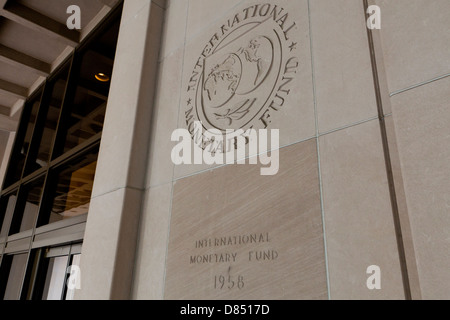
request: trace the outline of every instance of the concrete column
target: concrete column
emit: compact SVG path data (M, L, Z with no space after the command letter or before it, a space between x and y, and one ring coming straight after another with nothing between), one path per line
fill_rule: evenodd
M161 28L164 10L162 1L134 0L125 0L115 63L95 180L83 247L81 263L81 289L76 292L75 299L129 299L131 287L136 247L137 232L141 209L141 203L145 188L145 176L156 73L160 42Z

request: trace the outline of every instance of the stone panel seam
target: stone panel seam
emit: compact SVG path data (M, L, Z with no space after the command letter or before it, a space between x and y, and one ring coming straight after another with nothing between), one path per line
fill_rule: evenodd
M169 248L170 230L172 214L173 203L174 189L174 183L173 178L175 174L175 166L173 166L172 171L171 193L170 197L169 212L169 219L167 235L165 260L164 267L163 283L162 288L162 300L165 296L165 290L167 271L167 259L169 252ZM190 1L188 1L186 11L186 19L184 33L185 31L184 38L181 70L182 70L181 76L179 82L179 87L180 87L178 100L178 106L177 121L180 116L181 103L182 97L182 89L185 63L185 59L187 40L187 29L190 6Z
M325 136L336 132L354 127L371 121L380 119L379 118L379 116L376 116L372 117L355 122L344 126L321 133L317 136L320 137Z
M123 187L118 187L102 193L91 197L91 200L99 198L109 194L114 193L121 190L127 189L131 190L140 191L142 192L146 190L143 188L139 188L131 186L125 186Z
M376 116L368 118L334 129L325 132L320 134L308 137L304 139L293 142L279 147L278 150L279 150L293 146L297 144L306 142L310 140L319 138L329 134L354 127L374 120L378 120L380 118ZM186 178L189 178L198 174L201 174L227 166L230 164L222 164L224 165L219 165L213 168L204 169L193 173L181 176L177 178L173 178L172 183ZM164 182L152 185L145 188L148 190L152 188L159 187L168 183L169 182ZM246 156L245 158L239 160L247 160L252 157L260 156L263 153L259 153L251 156ZM393 114L391 113L385 115L385 117L391 116ZM270 152L276 149L271 149L267 151Z
M313 91L314 103L315 125L316 134L315 138L316 142L317 159L318 165L318 174L320 197L321 216L322 222L323 241L324 249L324 256L326 273L327 293L328 300L331 300L330 279L328 256L327 246L326 231L325 218L323 192L323 186L321 164L320 150L319 139L320 136L319 131L319 124L317 104L315 69L314 62L313 41L312 28L311 13L310 0L307 1L308 9L308 15L310 46L311 63L312 73L312 79Z
M236 161L242 161L247 160L250 158L258 157L267 153L269 153L276 150L282 150L282 149L290 147L300 143L306 142L313 139L316 139L316 136L312 136L307 138L284 145L276 149L270 149L266 152L263 152L255 154L250 156L246 156L245 158L239 159ZM228 166L237 164L235 163L233 164L226 164L218 165L213 168L202 169L202 170L182 176L173 179L172 182L176 182L183 179L188 178L189 178L196 175L201 174L208 172ZM162 183L158 185L162 185L166 184L167 183ZM153 186L152 184L151 188L156 187L157 185Z
M450 77L450 73L443 75L426 81L419 83L403 89L395 91L391 93L390 92L390 97L412 90L425 85L444 79L448 77Z

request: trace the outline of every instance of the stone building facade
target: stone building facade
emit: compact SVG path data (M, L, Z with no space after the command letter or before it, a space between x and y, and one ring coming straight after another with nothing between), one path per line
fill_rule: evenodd
M243 0L124 0L112 75L88 212L79 237L61 244L81 243L81 288L74 291L74 299L446 299L450 297L449 215L450 205L450 90L450 3L446 0L279 0L275 1ZM252 149L252 140L243 138L247 148L235 164L218 161L234 151L240 135L229 139L207 138L208 129L223 137L228 130L266 131L276 144ZM173 157L182 138L173 136L177 129L184 129L193 144L191 156L202 150L217 158L213 164L177 164ZM368 29L369 5L381 8L381 29ZM277 168L273 173L261 174L270 159ZM9 155L7 138L0 136L6 159ZM4 256L9 253L7 236L0 245ZM32 244L27 254L31 255L36 247Z

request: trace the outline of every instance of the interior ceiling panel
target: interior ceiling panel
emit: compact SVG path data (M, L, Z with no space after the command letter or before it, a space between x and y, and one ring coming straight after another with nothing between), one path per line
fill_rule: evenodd
M57 66L60 62L60 57L69 50L74 49L79 43L80 35L87 30L92 30L93 24L98 23L119 0L0 0L0 110L3 118L11 108L32 94L32 89ZM69 16L66 9L71 5L76 5L80 7L81 13L81 30L69 30L66 26L66 22ZM0 122L0 130L9 131L14 131L18 128L11 125L11 121L17 121L17 115L8 122ZM8 123L7 127L2 127L2 123Z

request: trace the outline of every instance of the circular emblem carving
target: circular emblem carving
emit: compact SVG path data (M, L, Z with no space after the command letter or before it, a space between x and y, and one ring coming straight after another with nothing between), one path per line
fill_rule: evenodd
M227 130L246 130L254 128L266 128L271 122L272 114L284 107L285 99L289 94L299 62L295 55L297 44L289 38L297 26L295 21L290 21L289 13L285 9L273 4L265 4L247 7L230 19L218 29L204 48L189 79L185 115L188 129L194 138L195 134L193 122L200 120L205 130L215 129L225 134Z

